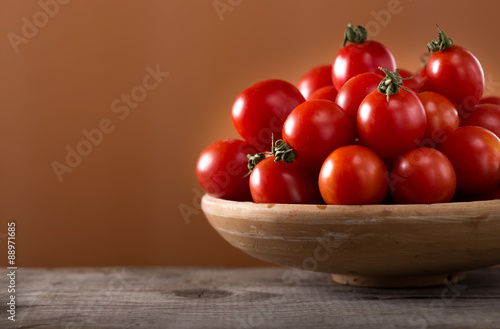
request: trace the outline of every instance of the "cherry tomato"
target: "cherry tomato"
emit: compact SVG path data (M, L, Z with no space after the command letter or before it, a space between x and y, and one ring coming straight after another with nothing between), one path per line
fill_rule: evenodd
M309 96L308 100L319 99L329 100L330 101L335 102L338 93L335 87L332 85L333 86L328 86L322 87L316 90Z
M457 45L452 45L451 41L440 28L439 38L442 42L433 41L428 47L433 53L430 57L426 69L426 74L430 90L435 91L443 95L454 103L461 118L480 101L484 90L485 82L483 70L480 63L474 55L464 48Z
M403 81L403 85L415 91L417 90L420 80L418 76L411 72L407 70L403 69L399 69L399 73L402 78L404 79Z
M274 203L297 204L321 204L322 201L317 182L317 175L312 171L300 165L296 162L288 163L274 161L274 156L270 156L259 162L253 170L250 176L250 190L254 202L259 203Z
M443 142L448 134L459 126L459 118L457 110L451 101L439 93L427 91L418 94L419 97L425 109L427 121L426 130L421 145L423 146L435 148Z
M346 37L344 42L344 46L337 54L333 62L332 69L332 77L334 86L338 90L351 78L359 74L367 72L372 72L378 74L383 75L378 68L383 67L390 71L396 70L396 63L392 54L385 46L375 41L366 40L367 32L363 27L359 26L355 29L350 23L346 32Z
M500 137L500 105L490 104L477 104L474 109L468 116L468 117L462 120L462 126L479 126L487 129L494 133L498 137Z
M247 166L248 161L247 154L254 154L258 152L256 148L244 141L235 139L224 139L211 144L202 151L197 161L196 172L197 178L200 184L208 194L214 197L230 200L239 201L252 201L250 193L248 177L243 178L248 171Z
M474 194L458 193L458 197L455 198L455 201L462 202L479 201L496 200L500 200L500 186L492 190L487 192Z
M426 75L427 59L429 56L430 58L430 53L426 53L422 55L421 55L420 59L422 63L416 74L415 79L417 83L417 85L414 90L415 92L420 93L425 91L429 91L427 79Z
M452 165L448 158L436 149L423 147L414 149L401 156L394 166L390 175L390 185L392 198L396 203L403 204L420 204L443 203L451 201L454 195L456 187L456 176Z
M319 177L319 189L324 200L327 204L338 205L380 204L384 199L388 190L388 172L382 159L375 153L366 147L358 145L349 145L337 149L328 156L321 169Z
M295 161L307 167L315 169L319 169L327 156L338 147L348 145L354 143L354 137L352 125L349 119L339 105L327 100L310 100L303 103L293 110L285 122L283 129L283 140L292 148L295 155Z
M357 119L358 131L363 144L371 149L384 159L393 159L416 147L421 141L426 129L426 114L424 108L417 95L412 91L409 92L401 90L396 94L390 96L388 101L385 95L376 90L366 97L360 105Z
M297 87L300 91L306 100L308 100L311 94L315 91L323 87L328 86L333 86L331 71L332 69L331 65L321 65L313 68L304 74L299 80Z
M500 181L500 139L490 131L484 128L475 126L460 127L449 134L447 139L442 143L439 149L451 162L454 168L457 178L457 188L466 193L479 193L486 192L493 189L499 185Z
M362 101L368 94L377 89L378 85L382 81L383 77L375 73L369 72L360 74L352 78L343 85L338 92L338 94L335 102L345 111L352 123L356 136L358 135L357 128L357 115L359 107Z
M431 91L431 89L429 85L428 79L425 75L424 77L420 78L418 82L418 84L415 90L418 94L419 93L427 91Z
M417 78L421 80L422 79L426 77L426 72L427 60L425 59L424 58L428 56L426 56L427 53L423 55L423 58L422 57L421 59L423 63L422 64L418 70L417 74Z
M305 101L299 90L293 85L285 81L279 80L264 80L253 85L239 94L232 108L232 121L238 133L249 143L253 145L260 150L268 149L271 143L273 133L275 139L281 139L281 133L284 121L290 112L297 106Z
M487 97L483 97L479 102L479 104L493 104L500 105L500 97L498 96L489 96Z

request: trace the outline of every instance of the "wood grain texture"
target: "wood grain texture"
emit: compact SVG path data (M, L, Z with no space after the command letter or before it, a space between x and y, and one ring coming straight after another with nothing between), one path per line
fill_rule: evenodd
M248 328L445 328L500 328L500 267L471 271L465 280L457 284L450 283L446 286L415 289L385 289L344 286L333 282L328 274L280 268L232 269L208 268L131 268L19 269L17 280L17 320L14 324L6 319L5 310L0 320L0 328ZM0 297L4 302L8 297L5 289L1 289ZM3 278L1 284L7 284Z

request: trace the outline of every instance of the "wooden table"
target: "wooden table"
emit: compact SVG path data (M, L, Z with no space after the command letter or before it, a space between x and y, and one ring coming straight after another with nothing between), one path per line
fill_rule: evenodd
M472 271L464 281L433 288L407 289L379 289L344 286L333 282L328 274L273 267L249 269L197 268L88 268L34 269L21 268L17 271L16 286L16 322L8 321L5 309L1 311L0 328L218 328L381 328L500 328L500 267ZM2 278L0 292L2 306L8 299L6 280Z

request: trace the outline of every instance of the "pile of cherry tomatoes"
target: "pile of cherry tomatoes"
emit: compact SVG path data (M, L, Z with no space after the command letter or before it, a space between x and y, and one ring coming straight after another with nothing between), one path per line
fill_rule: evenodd
M386 203L419 204L496 199L500 198L500 97L490 96L483 99L484 74L480 63L471 52L456 44L439 28L438 39L429 42L427 60L416 74L397 68L394 56L384 45L368 39L364 27L349 24L344 36L344 44L335 57L332 65L317 66L304 74L296 86L283 80L267 80L256 83L240 93L232 108L232 122L243 140L227 139L215 142L202 151L197 163L196 171L199 182L209 195L223 199L261 203L280 203L352 205Z

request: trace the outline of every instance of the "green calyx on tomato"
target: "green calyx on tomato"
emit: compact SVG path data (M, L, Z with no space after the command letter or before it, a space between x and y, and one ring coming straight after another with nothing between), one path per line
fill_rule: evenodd
M351 42L357 44L359 44L363 42L367 39L367 31L364 27L359 25L355 28L353 26L350 22L345 32L345 34L343 46L345 46L347 42Z
M246 177L250 175L257 164L261 161L265 159L267 155L271 155L275 156L274 162L278 162L281 161L285 163L291 163L295 160L295 155L292 148L284 141L280 139L274 142L274 135L272 135L271 152L261 152L254 155L250 154L247 155L248 161L248 166L249 172L243 177Z
M400 89L402 89L407 92L411 92L403 87L403 80L408 80L414 77L406 78L402 78L399 73L399 69L393 72L389 71L382 67L378 68L383 71L387 75L380 83L377 88L378 92L387 96L387 101L389 101L389 96L399 93Z
M453 45L453 40L446 35L440 27L436 24L436 25L440 32L438 32L438 40L432 40L429 44L428 42L427 47L430 52L443 51L449 48Z

